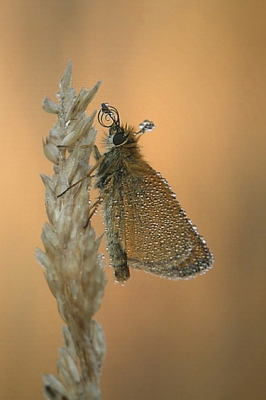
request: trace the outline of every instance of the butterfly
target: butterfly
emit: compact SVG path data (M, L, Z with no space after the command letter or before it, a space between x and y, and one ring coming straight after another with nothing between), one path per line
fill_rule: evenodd
M154 125L151 121L145 120L140 126L140 131L135 132L134 128L120 123L120 117L116 108L106 103L102 103L98 116L98 122L109 130L105 140L106 150L102 156L95 146L96 163L93 169L95 173L95 186L99 191L99 197L91 208L90 217L101 203L103 210L107 236L107 247L116 282L125 283L130 276L130 267L173 280L190 277L205 273L212 267L213 257L204 239L199 233L180 205L166 180L147 163L142 156L138 142L142 134L153 129Z

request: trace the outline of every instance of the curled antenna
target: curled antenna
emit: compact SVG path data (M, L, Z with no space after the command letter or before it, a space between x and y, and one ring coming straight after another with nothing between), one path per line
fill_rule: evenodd
M152 131L155 127L154 123L153 122L146 119L147 120L145 120L141 123L139 125L140 131L136 133L138 134L143 134L147 131Z
M112 106L111 106L107 103L102 103L101 105L101 109L98 113L98 120L101 125L108 128L114 125L120 127L120 119L119 114L116 108Z

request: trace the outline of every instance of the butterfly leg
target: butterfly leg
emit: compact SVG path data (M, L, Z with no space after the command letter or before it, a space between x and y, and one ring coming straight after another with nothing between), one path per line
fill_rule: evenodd
M95 144L93 147L93 154L96 161L97 161L101 158L101 154L97 146Z
M82 145L81 148L92 148L93 154L96 161L97 161L101 158L101 154L98 148L95 144L90 144L88 145Z
M97 161L96 163L90 170L87 174L87 175L80 179L74 183L61 193L57 196L58 198L62 196L69 190L86 179L87 178L91 176L92 174L97 168L101 163L105 157L105 155L102 155Z
M87 221L84 227L85 228L87 227L92 217L95 213L97 210L99 206L103 202L104 198L103 196L99 196L97 200L90 206L88 212L89 210L89 215L87 219Z

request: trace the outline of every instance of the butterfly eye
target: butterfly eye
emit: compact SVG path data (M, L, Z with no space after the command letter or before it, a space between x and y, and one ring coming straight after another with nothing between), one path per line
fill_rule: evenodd
M126 136L125 136L123 131L116 133L113 138L113 144L117 146L117 145L121 145L126 139Z
M114 145L116 146L120 145L126 140L127 136L126 136L124 131L121 127L114 125L113 125L109 128L109 132L108 134L109 138L111 138Z

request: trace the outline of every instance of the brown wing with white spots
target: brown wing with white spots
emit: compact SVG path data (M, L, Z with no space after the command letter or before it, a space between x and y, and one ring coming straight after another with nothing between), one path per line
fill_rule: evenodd
M113 210L117 215L117 230L120 243L126 252L128 265L157 275L171 279L188 278L198 273L202 273L211 268L213 260L210 252L203 237L199 235L196 228L186 216L167 183L160 175L145 163L147 167L136 174L125 175L122 180L122 193L116 198L120 198L119 204L115 205Z

